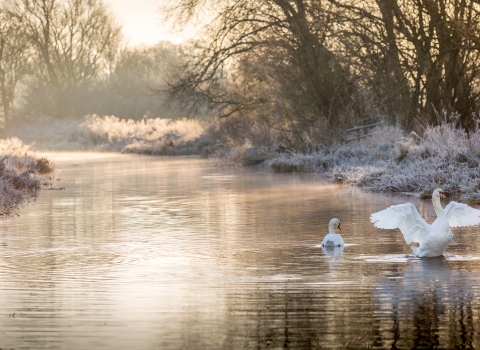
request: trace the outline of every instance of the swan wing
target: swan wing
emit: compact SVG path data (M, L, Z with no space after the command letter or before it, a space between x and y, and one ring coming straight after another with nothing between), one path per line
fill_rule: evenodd
M450 227L456 227L471 226L475 225L480 224L480 210L471 207L467 205L462 203L458 203L452 200L445 208L444 210L449 222Z
M371 214L370 218L375 227L386 229L394 229L399 228L403 235L407 244L414 242L421 243L423 239L429 232L430 226L421 216L414 205L410 203L404 203L406 204L393 205L388 208L378 212Z

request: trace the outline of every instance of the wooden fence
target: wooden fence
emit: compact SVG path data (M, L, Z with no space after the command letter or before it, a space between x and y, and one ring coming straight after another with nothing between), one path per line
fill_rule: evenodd
M383 121L371 124L362 126L356 126L353 128L345 130L345 141L348 142L360 139L366 137L371 136L371 129L384 123Z

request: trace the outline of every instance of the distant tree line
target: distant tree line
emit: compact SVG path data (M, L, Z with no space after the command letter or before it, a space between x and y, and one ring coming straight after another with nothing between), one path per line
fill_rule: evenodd
M206 108L236 129L240 136L249 134L260 142L271 142L272 133L294 144L326 141L332 134L351 126L389 118L409 130L419 129L423 125L435 125L443 121L452 122L468 130L475 128L480 105L480 2L471 0L181 0L174 0L167 7L168 17L181 24L206 14L211 20L204 30L202 38L185 51L190 54L183 68L170 83L170 91L173 96L183 96L190 109Z
M7 126L17 118L28 116L48 115L55 118L81 117L89 113L117 116L123 118L141 119L145 115L175 117L175 110L164 107L162 100L152 89L161 90L169 73L182 55L180 47L167 43L161 43L153 47L127 48L121 34L121 29L108 9L101 0L0 0L0 113Z

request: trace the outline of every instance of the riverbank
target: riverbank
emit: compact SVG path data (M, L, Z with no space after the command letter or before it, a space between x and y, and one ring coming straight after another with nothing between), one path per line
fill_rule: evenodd
M422 137L414 133L407 134L398 127L390 126L378 127L372 131L371 136L348 143L340 142L329 145L318 145L316 150L309 153L299 153L294 150L282 149L266 150L248 144L227 151L217 152L219 162L231 165L243 165L256 164L272 172L297 173L312 173L320 175L332 182L355 186L372 192L417 194L420 198L430 198L434 189L440 187L452 197L462 201L480 203L480 130L469 134L462 130L457 129L451 124L443 124L439 126L426 128Z
M480 203L480 130L469 134L447 123L434 127L427 127L421 136L414 133L409 134L394 126L384 126L374 129L371 136L347 143L339 138L327 145L320 142L313 144L309 153L302 153L275 144L267 148L254 145L247 139L240 147L234 142L224 142L228 137L218 127L195 120L144 119L139 121L122 120L113 116L100 117L93 115L80 120L61 120L45 119L11 128L8 134L20 137L25 143L32 144L39 150L70 150L109 151L156 155L199 155L214 159L219 165L238 166L259 166L269 171L280 172L314 173L325 177L331 181L359 187L369 191L389 193L402 192L415 193L427 198L435 188L441 187L453 197L463 201Z
M54 168L51 162L46 158L37 156L30 152L30 146L24 144L18 138L0 139L0 216L11 216L17 214L20 206L27 203L35 198L37 191L43 187L51 184L51 178L47 174L52 173Z
M310 172L324 175L331 181L356 186L370 191L387 193L404 192L414 192L419 194L421 198L428 198L436 187L441 187L454 198L469 202L480 203L480 129L469 135L462 130L456 129L450 124L445 124L427 128L422 137L414 133L407 134L398 127L386 126L375 129L370 137L354 142L335 145L310 154L286 153L277 154L262 163L265 168L278 172Z

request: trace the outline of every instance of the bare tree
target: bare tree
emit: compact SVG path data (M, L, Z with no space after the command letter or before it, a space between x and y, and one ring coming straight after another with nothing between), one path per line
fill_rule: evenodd
M459 123L467 129L473 126L472 113L478 112L479 93L478 89L480 61L479 52L480 5L477 1L465 0L378 0L367 2L355 0L332 0L332 4L342 9L342 26L339 30L346 53L353 58L353 63L365 82L380 98L379 102L388 107L389 113L397 113L405 116L404 125L410 128L415 124L418 116L433 124L439 122L437 116L445 109L449 115L458 112L461 116Z
M10 123L12 115L11 111L16 95L16 91L18 84L30 71L30 60L32 53L28 38L23 28L22 21L18 18L9 16L6 10L0 7L0 102L2 106L5 125Z
M173 72L175 65L181 62L183 54L180 47L168 42L162 42L154 46L148 47L125 48L120 51L116 60L109 73L103 76L95 86L95 94L89 100L90 109L88 113L93 113L105 115L114 115L120 118L131 119L141 119L146 115L152 118L160 117L174 119L179 117L179 112L174 103L165 103L166 97L154 91L160 91L165 89L165 81L168 75Z
M194 53L182 72L171 84L171 93L183 94L195 102L206 103L216 110L221 119L242 113L249 114L252 108L263 110L263 117L275 122L274 127L288 133L303 133L319 122L325 128L338 127L342 120L342 111L352 103L352 86L349 70L336 55L331 34L335 24L335 17L327 15L329 3L325 1L312 2L301 0L290 1L286 0L259 1L243 0L213 2L205 1L183 0L169 9L170 16L174 16L180 21L189 19L204 8L216 8L215 17L205 31L206 41L197 43L190 51ZM270 81L264 87L279 86L279 95L274 99L256 96L248 91L255 79L261 82ZM259 68L256 73L251 64Z
M307 134L311 137L312 131L340 129L364 117L388 115L399 121L408 129L417 128L420 119L433 125L454 116L460 116L450 120L467 129L474 127L474 114L478 115L480 104L480 3L475 0L264 0L260 1L246 0L180 0L169 7L168 15L181 23L197 16L203 11L214 15L202 37L191 50L192 55L182 72L171 84L171 93L184 95L191 101L213 107L220 117L244 116L262 119L281 132L296 132L297 136Z
M40 80L47 83L52 90L51 98L54 104L51 112L59 116L75 114L74 102L80 87L84 88L106 70L108 63L115 56L121 37L119 28L101 0L10 0L10 7L11 14L21 18L27 34L37 53L38 65L36 72Z

